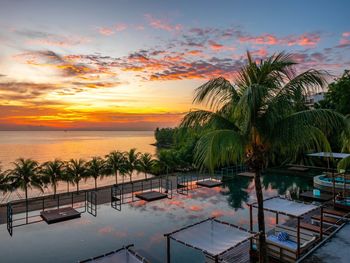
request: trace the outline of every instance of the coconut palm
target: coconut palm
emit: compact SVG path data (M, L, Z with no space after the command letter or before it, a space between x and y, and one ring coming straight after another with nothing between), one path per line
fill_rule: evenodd
M8 179L11 183L12 189L16 189L19 188L25 191L26 211L26 223L28 223L28 189L32 188L36 188L43 191L42 187L43 183L38 173L39 167L38 162L31 159L18 158L13 164L14 168L9 171L9 175Z
M9 178L5 172L2 172L0 169L0 191L6 192L6 191L10 189Z
M124 166L125 172L129 177L130 179L130 183L132 180L132 174L134 170L139 171L139 161L140 153L135 150L137 149L133 148L126 152L125 153L125 162L123 166Z
M151 172L153 167L155 163L154 159L152 159L152 155L149 153L143 153L145 154L141 154L139 160L139 170L145 174L145 179L147 179L147 174Z
M123 169L125 162L126 159L124 153L117 151L113 151L106 155L106 166L107 172L108 170L110 174L115 174L116 184L118 184L118 173L124 174Z
M78 194L79 192L79 184L82 179L87 177L87 172L86 161L82 159L71 159L66 165L65 169L65 173L66 173L68 177L70 177L76 186L76 190Z
M29 159L20 158L13 162L14 168L9 171L9 177L8 179L11 183L14 189L20 188L20 189L24 190L26 202L28 199L28 189L32 188L36 188L42 191L42 186L43 184L38 172L39 172L39 166L38 162L34 161L35 160Z
M94 178L95 184L95 190L97 190L97 179L101 176L105 175L106 171L106 167L105 162L102 158L98 157L93 157L87 164L87 172L88 176L90 176Z
M182 127L208 128L196 144L195 153L195 160L199 167L213 170L215 167L235 162L244 163L255 172L254 180L258 207L258 226L261 233L259 239L261 255L260 262L266 262L266 247L262 189L260 177L262 169L277 155L294 156L304 150L331 150L326 135L333 129L344 129L345 122L343 116L329 110L310 110L296 111L301 101L305 99L305 95L324 86L326 73L312 69L297 75L295 69L296 64L289 55L282 52L260 61L255 61L248 52L247 57L247 64L239 70L234 85L222 77L214 79L197 88L194 99L194 103L204 103L210 110L193 110L186 115L182 122Z
M64 164L61 160L57 159L54 159L56 160L45 162L41 167L40 172L47 181L53 188L54 194L54 198L55 198L57 190L57 187L58 181L62 179L63 170L63 166Z
M70 191L70 187L69 189L70 184L74 184L73 178L71 174L67 172L67 170L68 162L63 162L63 168L62 166L63 170L61 176L61 180L67 183L67 190L68 194Z

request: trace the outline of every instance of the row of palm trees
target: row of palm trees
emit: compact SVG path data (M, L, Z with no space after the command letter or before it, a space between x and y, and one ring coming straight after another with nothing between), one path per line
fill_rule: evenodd
M49 185L53 188L54 196L56 196L58 182L62 181L67 183L67 191L68 193L70 184L76 185L76 191L79 192L79 185L82 179L94 178L95 184L95 189L97 189L97 179L106 176L115 175L116 185L118 182L118 176L121 175L124 182L124 177L128 176L131 182L133 171L144 173L146 179L158 161L153 158L151 154L137 152L134 148L126 152L112 151L103 158L99 157L93 157L88 161L81 159L72 159L68 161L62 161L58 159L46 162L40 165L37 161L30 159L25 159L21 158L16 160L13 164L13 168L0 173L0 191L13 191L20 188L24 191L26 201L28 198L28 190L32 188L43 190L43 187Z

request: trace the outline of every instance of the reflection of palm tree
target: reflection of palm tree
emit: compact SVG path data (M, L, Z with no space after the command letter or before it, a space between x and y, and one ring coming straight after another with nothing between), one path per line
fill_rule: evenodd
M62 179L63 166L63 162L57 159L53 160L55 161L50 161L46 162L41 166L40 173L43 175L44 179L52 185L54 192L54 197L56 196L57 188L58 181Z
M77 193L79 193L79 183L84 177L85 179L87 175L86 162L82 159L71 159L66 165L65 173L66 172L68 176L69 177L70 177L75 184Z
M226 192L223 192L223 195L228 196L227 198L229 205L237 211L238 209L242 208L242 202L247 202L249 198L249 194L246 190L248 187L250 182L250 178L242 177L235 176L232 180L223 183L223 186L228 188L230 190Z
M254 60L248 52L247 57L247 65L243 66L239 72L234 86L224 78L213 79L198 88L194 101L198 103L204 103L213 111L199 110L193 111L187 114L182 123L183 127L209 128L198 141L195 150L195 159L198 164L213 169L218 166L223 166L233 162L243 162L255 172L254 181L258 206L258 226L261 233L259 240L261 255L260 262L266 262L266 256L265 223L263 205L263 194L261 184L261 171L277 154L296 156L300 151L314 148L329 151L330 147L324 132L336 129L343 129L345 125L344 117L330 110L305 110L304 103L305 95L326 83L322 72L312 70L296 75L294 67L295 63L288 54L280 53L259 61Z
M124 167L126 174L128 174L130 179L130 183L132 180L132 174L134 170L139 171L139 161L140 153L135 151L137 150L134 147L127 152L125 152L125 160Z
M124 153L122 153L118 151L114 151L106 155L106 167L109 173L112 174L112 173L115 174L116 184L118 184L118 173L122 173L123 175L123 171L122 171L125 164L125 160L126 160Z
M9 180L10 180L12 185L15 189L20 188L25 191L26 209L26 223L28 223L28 188L36 188L42 191L42 183L41 179L38 175L38 169L39 167L37 162L31 159L26 159L20 158L13 163L14 167L10 172Z
M87 172L88 176L90 176L94 178L95 184L95 190L97 190L97 178L104 175L106 173L106 169L105 162L102 158L98 157L93 157L87 164Z
M145 175L145 179L147 179L147 174L151 172L155 162L154 163L154 159L152 159L152 155L148 153L143 153L145 154L141 154L139 161L139 168L142 173L143 171Z

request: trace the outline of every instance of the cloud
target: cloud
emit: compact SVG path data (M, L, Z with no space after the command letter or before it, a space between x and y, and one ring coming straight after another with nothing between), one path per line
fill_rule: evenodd
M126 30L128 28L127 24L122 23L118 23L110 27L97 27L98 31L101 35L108 36L114 35L116 32L120 32Z
M157 29L168 31L179 31L182 29L182 25L180 24L178 24L174 25L169 23L168 21L156 18L150 14L145 14L144 16L148 22L151 27Z
M265 34L257 36L244 35L239 37L239 41L242 43L247 43L261 45L279 45L296 46L294 45L303 46L314 46L318 44L318 43L321 39L321 37L319 33L303 33L305 34L297 35L289 35L285 37L280 38L272 34Z
M335 47L340 48L345 48L350 47L350 32L344 32L343 31L342 36L339 42L339 44Z
M26 38L26 44L31 45L51 46L66 47L74 46L84 44L90 42L89 38L77 35L66 35L68 36L39 31L32 30L26 29L21 29L17 30L14 30L15 33Z

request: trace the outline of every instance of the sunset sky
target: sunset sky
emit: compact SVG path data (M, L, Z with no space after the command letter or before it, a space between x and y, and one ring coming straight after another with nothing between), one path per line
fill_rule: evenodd
M299 71L310 68L325 69L335 76L350 68L350 1L281 1L178 1L74 0L66 1L0 0L0 130L72 129L107 130L151 130L158 126L162 127L177 125L183 114L192 107L193 90L210 78L221 76L233 80L237 70L244 62L246 50L250 50L256 58L262 58L282 50L292 53L296 61L300 62Z

